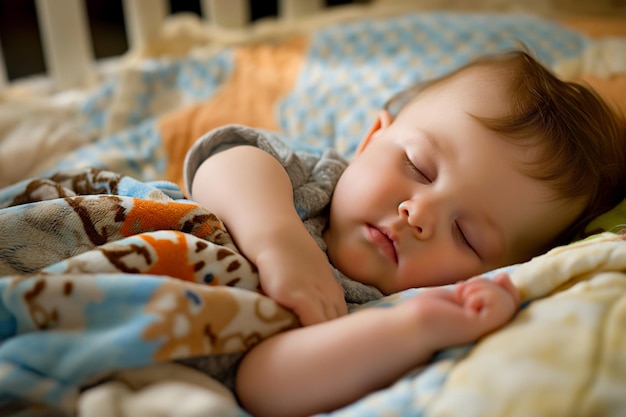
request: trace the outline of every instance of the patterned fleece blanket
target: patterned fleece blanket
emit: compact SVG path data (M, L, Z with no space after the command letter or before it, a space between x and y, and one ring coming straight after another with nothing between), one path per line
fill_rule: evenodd
M50 178L23 182L5 190L0 195L0 296L0 400L6 404L17 399L50 405L70 413L75 412L81 388L107 377L114 371L179 359L244 352L261 340L275 333L298 325L296 317L259 292L256 269L235 248L226 230L216 216L192 202L174 199L179 190L166 182L145 184L124 176L94 169L60 173Z

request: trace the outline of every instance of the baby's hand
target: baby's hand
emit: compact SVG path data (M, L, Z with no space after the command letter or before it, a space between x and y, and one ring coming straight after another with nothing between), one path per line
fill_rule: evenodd
M457 284L454 290L443 288L428 289L414 297L397 306L401 309L407 311L412 315L413 326L426 331L428 341L420 334L421 343L428 343L432 351L472 342L502 326L510 320L517 310L520 300L519 293L506 274L502 274L491 280L477 277Z
M319 323L347 314L347 308L342 287L335 279L325 254L318 248L314 251L308 250L300 245L296 238L288 242L284 242L266 250L257 259L257 265L262 289L266 295L296 314L303 326Z
M501 321L508 320L516 311L520 301L519 292L510 280L507 274L501 274L490 280L480 277L476 277L463 282L458 283L455 290L456 296L466 311L470 314L475 314L485 320L492 320Z

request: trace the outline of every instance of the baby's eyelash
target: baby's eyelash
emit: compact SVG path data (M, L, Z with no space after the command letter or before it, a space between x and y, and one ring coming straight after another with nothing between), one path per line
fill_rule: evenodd
M478 255L477 251L474 248L466 237L465 234L458 224L458 223L455 222L453 227L456 238L460 240L461 242L475 253Z
M430 183L433 181L421 171L411 160L407 154L404 154L404 162L407 167L423 181Z

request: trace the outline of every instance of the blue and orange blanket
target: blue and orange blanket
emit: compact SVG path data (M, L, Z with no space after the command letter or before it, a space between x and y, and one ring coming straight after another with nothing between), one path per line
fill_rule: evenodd
M20 399L49 404L73 413L81 387L115 371L172 360L245 351L266 337L299 324L294 316L260 293L256 270L236 249L219 219L195 203L174 198L182 195L176 186L164 182L145 184L121 175L95 169L84 169L21 183L0 192L2 207L0 211L0 293L0 396L1 400Z

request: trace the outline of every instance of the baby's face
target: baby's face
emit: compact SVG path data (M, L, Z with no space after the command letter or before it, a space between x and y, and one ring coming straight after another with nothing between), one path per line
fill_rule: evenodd
M582 210L582 203L555 199L556 195L548 186L521 173L520 164L534 160L533 150L511 144L470 116L499 116L506 110L505 85L485 76L484 69L471 69L425 91L391 122L383 121L360 154L356 156L338 182L332 201L329 226L324 236L331 261L348 276L363 283L373 285L387 294L408 288L449 284L498 267L522 261L535 254L570 224Z

